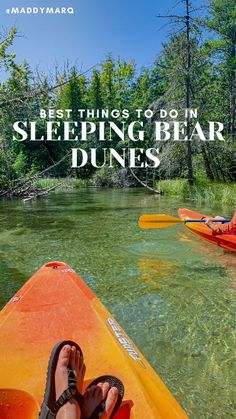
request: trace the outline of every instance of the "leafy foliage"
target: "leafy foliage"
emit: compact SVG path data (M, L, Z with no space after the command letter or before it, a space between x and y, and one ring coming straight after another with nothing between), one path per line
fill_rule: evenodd
M45 135L45 123L39 116L39 109L73 109L69 120L80 121L77 109L127 109L131 112L128 123L134 120L135 110L151 108L154 113L154 120L159 118L159 109L184 109L186 93L186 72L188 68L187 41L185 33L173 33L163 45L163 49L151 67L137 71L135 61L128 62L120 58L115 60L110 54L106 56L101 66L94 69L91 74L81 75L76 67L66 68L60 76L56 69L54 78L38 74L34 74L27 63L16 65L14 53L9 53L9 47L13 47L17 29L13 28L8 33L0 34L0 71L4 69L9 74L8 78L0 83L0 188L6 188L19 177L29 177L61 160L71 149L71 142L30 141L18 142L12 140L12 125L17 120L33 120L37 122L37 136ZM202 41L200 28L196 21L192 23L190 42L191 66L189 75L191 92L191 107L198 109L199 119L203 127L207 127L208 121L222 121L226 127L225 134L227 140L225 144L196 142L192 145L193 177L219 181L231 181L236 179L236 145L235 141L236 119L235 115L236 81L236 15L235 0L211 0L204 21L207 39ZM69 159L65 159L50 172L52 177L65 177L70 175L79 179L96 179L97 183L115 185L124 183L124 171L120 170L119 165L111 171L104 165L103 143L99 141L96 133L81 146L89 153L90 148L97 147L97 163L101 169L97 170L90 164L78 170L71 170ZM180 178L185 179L187 175L186 153L185 144L179 142L167 141L160 146L161 164L159 170L136 170L141 179L147 180ZM142 144L136 143L136 147L160 147L154 141L152 124L144 118L145 129L149 139ZM130 146L128 141L122 142L117 137L107 147L113 147L119 152L121 148ZM100 119L96 115L89 120L96 122ZM122 122L122 117L115 119L118 124ZM63 135L63 131L59 128L58 133ZM57 116L54 121L61 121ZM119 175L122 179L118 182Z

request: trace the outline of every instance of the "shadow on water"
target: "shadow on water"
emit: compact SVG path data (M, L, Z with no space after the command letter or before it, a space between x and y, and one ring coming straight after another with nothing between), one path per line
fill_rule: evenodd
M38 201L24 204L19 201L1 201L0 264L1 307L42 264L52 260L62 260L71 265L83 278L117 319L160 375L192 419L208 418L221 419L234 417L233 394L235 371L233 363L235 359L233 339L235 316L236 255L227 253L193 235L181 225L157 230L140 230L136 222L142 213L165 213L176 216L178 207L194 207L204 213L222 213L220 208L197 207L193 204L148 194L140 190L89 190L67 193L59 193Z

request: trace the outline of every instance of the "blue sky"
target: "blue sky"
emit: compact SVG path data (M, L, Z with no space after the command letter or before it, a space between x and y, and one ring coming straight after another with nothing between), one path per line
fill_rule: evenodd
M128 60L135 60L138 67L151 65L156 55L160 52L162 43L170 31L170 27L161 28L166 21L156 17L158 14L179 13L184 9L181 3L176 9L172 9L178 0L38 0L1 0L0 8L1 24L2 29L16 25L20 36L15 40L13 49L17 56L17 63L26 59L33 68L37 67L46 72L52 70L55 63L62 67L67 60L70 64L75 64L85 70L91 66L102 61L106 53L111 52L114 57L119 56ZM17 7L42 7L46 6L59 7L74 7L75 15L10 15L5 12L6 8ZM194 6L202 5L205 0L193 0Z

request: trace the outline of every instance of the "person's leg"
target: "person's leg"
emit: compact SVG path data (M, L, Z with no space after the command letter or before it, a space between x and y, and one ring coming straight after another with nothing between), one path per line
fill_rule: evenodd
M55 374L55 381L56 399L58 399L63 392L68 388L68 375L67 368L69 364L74 373L77 380L77 386L79 391L81 392L84 378L85 371L85 367L84 363L83 358L80 353L76 348L69 345L65 345L60 352L56 369ZM80 408L78 402L74 399L72 399L65 404L65 405L61 407L57 414L56 419L80 419L81 415Z

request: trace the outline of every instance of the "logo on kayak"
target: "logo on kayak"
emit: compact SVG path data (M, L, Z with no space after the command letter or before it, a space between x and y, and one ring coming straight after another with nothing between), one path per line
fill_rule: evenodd
M74 270L70 268L65 268L67 269L61 269L61 271L62 273L75 272Z
M125 350L130 356L130 357L136 361L138 361L140 365L144 368L146 368L146 367L141 356L140 355L134 347L132 343L119 326L115 321L114 319L108 317L107 321L109 325L114 333L115 336L119 342Z
M20 301L22 297L21 295L15 295L17 296L13 296L9 301L9 303L12 303Z

